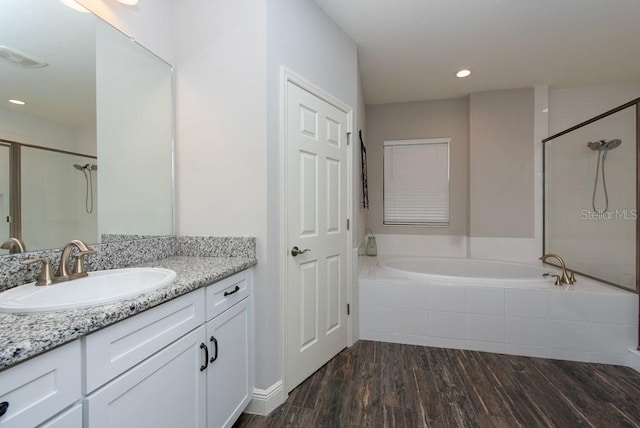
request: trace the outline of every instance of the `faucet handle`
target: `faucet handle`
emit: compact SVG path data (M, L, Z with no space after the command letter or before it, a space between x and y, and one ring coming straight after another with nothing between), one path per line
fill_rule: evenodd
M41 262L43 266L40 274L37 281L36 280L36 285L40 286L45 285L49 285L53 284L53 272L51 262L48 258L37 258L24 260L19 263L26 265L35 264L33 263Z
M570 273L569 271L569 275L570 283L572 284L576 282L577 282L575 275L575 274L572 270Z
M72 272L72 276L76 277L82 277L88 275L85 269L84 262L84 255L96 254L96 250L91 249L84 251L79 251L76 257Z

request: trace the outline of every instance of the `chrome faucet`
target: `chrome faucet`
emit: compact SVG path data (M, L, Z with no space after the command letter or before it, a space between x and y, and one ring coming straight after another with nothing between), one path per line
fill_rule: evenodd
M73 240L64 246L58 269L53 282L60 282L74 279L84 277L88 275L85 270L83 257L86 255L95 253L95 251L87 246L82 240ZM75 246L79 251L76 256L76 259L72 270L70 264L70 254Z
M24 244L20 239L12 237L8 240L4 242L0 245L0 249L10 250L9 251L10 254L21 253L25 252L26 248Z
M549 253L544 255L540 259L543 263L549 258L553 258L557 259L560 264L562 271L561 276L553 275L557 277L556 278L556 285L570 285L576 282L575 276L573 272L568 272L565 265L564 261L559 255Z

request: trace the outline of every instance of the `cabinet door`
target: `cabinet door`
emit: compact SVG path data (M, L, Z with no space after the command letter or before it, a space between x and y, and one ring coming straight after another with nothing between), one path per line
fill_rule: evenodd
M201 326L168 346L101 388L86 398L84 403L87 426L93 428L113 428L204 427L206 418L205 400L206 396L206 371L200 368L206 365L205 352L201 347L205 339L205 327Z
M83 424L82 408L82 404L77 404L69 409L53 418L42 425L37 428L82 428Z
M81 378L81 364L80 341L77 340L68 344L45 353L4 371L0 372L0 402L9 403L6 413L0 417L0 427L5 428L15 427L19 428L30 427L40 424L53 416L81 398L80 384Z
M252 398L253 386L252 329L252 297L245 299L215 318L207 324L207 337L209 341L210 361L207 376L207 427L212 428L231 427Z

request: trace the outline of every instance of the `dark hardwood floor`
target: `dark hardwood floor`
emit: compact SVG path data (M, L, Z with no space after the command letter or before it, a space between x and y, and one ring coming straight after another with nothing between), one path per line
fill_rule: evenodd
M444 349L366 341L361 341L346 349L291 392L287 401L267 417L243 414L233 427L509 427L640 427L640 373L625 367L542 359L469 351Z

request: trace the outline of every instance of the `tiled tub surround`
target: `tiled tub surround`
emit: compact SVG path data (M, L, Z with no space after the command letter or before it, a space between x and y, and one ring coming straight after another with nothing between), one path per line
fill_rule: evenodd
M638 296L579 276L577 283L569 288L533 289L509 288L487 285L446 285L433 281L403 279L377 267L375 258L361 257L359 286L360 300L360 335L361 339L440 347L464 349L559 359L630 366L630 349L637 347L638 327Z
M175 237L165 237L141 240L92 245L98 254L87 257L87 271L135 266L156 267L171 269L177 272L177 279L173 284L133 298L109 304L81 309L26 314L14 314L0 313L0 370L124 319L179 296L227 277L235 273L249 268L257 263L255 252L256 245L255 238ZM0 257L0 289L4 290L34 280L40 268L29 270L18 264L21 259L45 255L58 263L60 250L54 250ZM196 239L200 244L200 252L189 251L187 255L181 252L182 244Z

